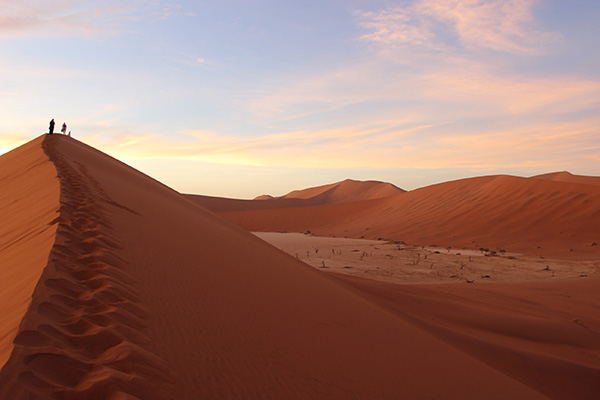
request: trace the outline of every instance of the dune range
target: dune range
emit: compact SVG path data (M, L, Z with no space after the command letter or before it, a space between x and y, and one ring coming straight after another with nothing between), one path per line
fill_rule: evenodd
M388 183L373 181L357 181L348 179L344 181L302 190L295 190L283 196L275 197L263 195L251 200L234 199L188 194L184 195L191 200L215 212L238 211L289 208L315 206L330 204L337 204L391 197L406 191Z
M229 202L227 208L215 199L191 197L193 201L212 209L224 217L251 231L274 232L280 231L297 232L309 231L319 236L329 236L400 241L415 245L474 249L485 248L538 256L588 260L600 258L600 186L596 177L576 176L566 173L527 178L502 175L471 178L442 183L391 196L344 203L329 203L299 207L288 207L281 203L274 207L262 206L272 200L258 200L239 203ZM259 204L256 208L246 202Z
M0 297L0 399L485 399L597 399L600 379L600 324L598 320L597 279L551 288L522 287L532 294L515 298L510 287L460 289L456 286L410 287L320 273L136 170L68 136L48 135L34 140L0 157L3 219L0 236ZM395 197L366 200L380 206Z

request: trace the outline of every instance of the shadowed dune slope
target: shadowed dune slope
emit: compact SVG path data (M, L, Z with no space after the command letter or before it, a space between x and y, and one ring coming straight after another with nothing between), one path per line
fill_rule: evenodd
M0 367L5 364L13 348L12 342L16 335L22 318L29 306L33 291L46 264L54 240L57 224L55 220L59 209L59 184L55 167L41 150L42 138L38 138L0 157L0 283Z
M365 298L361 293L306 266L232 224L198 206L158 182L92 148L64 135L45 136L43 148L57 168L61 186L60 212L54 245L22 321L9 359L0 372L0 399L213 399L251 398L256 399L399 399L539 399L547 397L443 341L399 315ZM46 221L33 221L33 228L47 225Z
M330 235L398 240L413 244L479 248L501 249L528 254L577 258L596 258L600 257L600 241L600 187L592 185L508 176L487 176L454 181L430 186L388 198L359 202L289 209L220 212L224 217L251 231L309 231L325 236Z
M280 197L274 197L266 195L260 196L253 200L242 200L196 195L184 195L196 203L216 212L238 211L302 207L332 204L345 203L364 200L384 198L398 195L404 193L405 191L389 183L374 181L357 181L348 179L337 183L295 191Z
M565 399L592 400L597 399L600 392L600 315L598 311L598 292L600 285L599 279L558 281L541 283L481 285L398 285L343 275L335 275L341 280L360 290L371 298L403 316L409 316L431 332L546 395L553 399Z

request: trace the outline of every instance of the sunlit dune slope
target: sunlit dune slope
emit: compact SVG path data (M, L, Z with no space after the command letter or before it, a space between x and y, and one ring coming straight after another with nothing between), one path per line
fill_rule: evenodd
M535 176L530 179L542 179L560 182L577 183L582 184L595 185L600 186L600 177L595 176L591 176L575 175L570 173L566 171L561 171L563 172L558 172L540 175Z
M454 181L430 186L388 198L358 202L311 207L274 210L221 212L223 216L247 229L257 231L310 231L322 235L393 239L413 244L479 248L499 249L530 254L579 258L596 258L600 255L600 236L600 187L594 185L507 176L488 176Z
M60 181L60 213L53 246L41 276L27 277L35 287L17 333L10 356L0 372L0 399L231 399L235 398L288 399L399 399L537 399L546 398L537 391L453 347L399 315L365 298L362 293L327 277L283 253L241 229L189 201L175 191L100 152L64 135L45 136L42 147L57 169ZM31 232L48 229L47 213L39 209L56 210L55 191L45 201L31 203L29 213L45 216L26 221ZM24 260L38 257L27 247L18 255ZM38 140L37 158L45 164Z
M359 181L348 179L337 183L293 191L282 197L289 199L295 198L304 199L312 199L321 204L329 204L342 203L388 197L397 195L406 192L390 183L375 181Z
M0 157L0 283L0 366L4 365L13 348L12 342L16 335L21 321L30 304L32 294L46 264L55 236L59 207L59 183L55 168L42 150L42 138L39 138Z
M260 196L254 200L240 200L197 195L185 195L191 200L214 211L220 212L229 211L272 209L295 207L301 207L352 202L357 201L390 197L404 193L405 191L389 183L374 181L357 181L348 179L337 183L300 190L293 191L283 196L275 197L266 195Z

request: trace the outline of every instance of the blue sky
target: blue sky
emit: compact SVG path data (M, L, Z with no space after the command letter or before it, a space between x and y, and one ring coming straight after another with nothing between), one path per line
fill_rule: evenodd
M181 192L248 198L265 193L279 195L298 188L328 183L347 178L385 180L407 189L464 177L502 173L525 176L561 170L600 176L600 1L515 0L315 1L166 1L0 0L0 152L7 151L46 131L49 119L67 123L74 137L115 156Z

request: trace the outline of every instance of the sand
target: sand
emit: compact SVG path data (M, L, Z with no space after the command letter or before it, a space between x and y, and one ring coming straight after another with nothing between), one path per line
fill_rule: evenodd
M600 284L600 261L543 260L518 254L490 256L478 251L415 247L380 241L324 237L295 233L260 232L256 235L326 274L342 281L370 296L373 301L385 305L403 317L409 316L432 333L535 389L551 398L566 399L596 399L600 389L600 306L597 295Z
M21 309L18 314L0 313L5 360L0 366L0 399L512 399L556 399L560 398L591 399L598 393L598 362L597 279L578 280L553 287L523 286L519 296L512 296L513 287L494 286L496 292L479 292L480 285L460 285L469 288L456 294L456 286L401 285L326 273L303 263L140 172L70 137L55 135L41 137L0 158L2 187L14 188L1 198L3 210L14 210L15 217L0 228L0 249L17 249L0 268L0 276L11 277L2 287L15 295L3 296L5 310Z
M289 199L301 199L312 200L312 205L335 204L366 200L391 197L405 192L406 191L390 183L375 181L359 181L347 179L343 181L301 190L295 190L281 197Z
M56 228L56 220L60 206L58 181L55 168L41 150L42 137L24 146L16 149L0 157L0 209L2 213L2 232L0 236L0 282L2 286L0 292L0 365L4 365L13 349L13 341L16 335L21 321L30 304L32 293L48 260L48 256L54 243Z
M389 183L373 181L356 181L348 179L337 183L300 190L293 191L283 196L275 197L268 195L259 196L253 200L232 199L189 194L184 195L189 199L196 203L216 212L258 210L268 210L284 208L315 206L333 204L350 203L358 201L378 199L391 197L405 192L405 191Z
M466 283L467 281L480 283L552 281L576 278L600 278L600 260L583 261L542 258L507 252L494 254L490 252L436 247L415 246L385 241L343 238L323 237L300 233L254 232L255 235L294 257L312 266L323 270L387 282L402 284Z
M481 248L552 258L585 260L600 259L600 186L588 184L499 175L465 179L430 186L390 197L345 203L303 207L282 207L274 209L248 209L217 211L220 215L251 231L278 232L311 232L319 236L393 240L420 246L433 245L473 250Z

